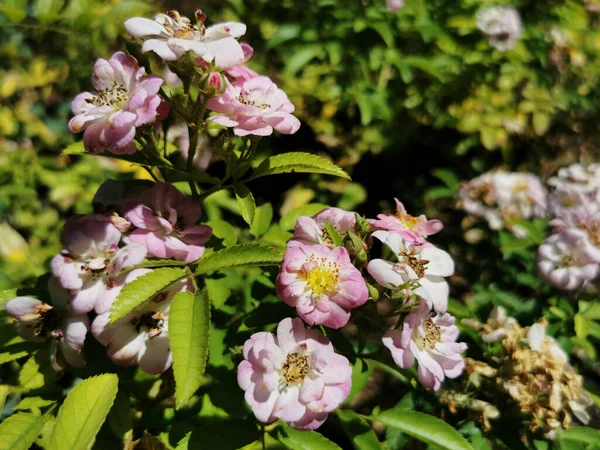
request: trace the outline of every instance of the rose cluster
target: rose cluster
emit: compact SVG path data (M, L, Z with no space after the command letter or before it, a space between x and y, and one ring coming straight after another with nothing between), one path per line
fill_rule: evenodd
M110 180L100 188L93 202L100 213L72 217L66 222L61 238L63 249L51 261L52 277L49 283L51 301L46 303L31 297L17 297L7 304L7 312L17 320L16 325L18 333L27 340L39 341L50 340L57 343L66 362L74 366L82 366L84 362L82 352L92 313L91 332L107 348L108 354L118 365L138 365L143 371L155 374L163 372L171 366L171 354L168 338L168 320L170 303L176 292L192 289L189 282L182 281L159 293L120 320L110 323L110 309L121 291L127 284L152 270L134 267L147 258L169 258L190 263L200 258L211 233L210 227L197 224L202 212L198 203L180 193L173 185L160 183L126 192L125 185ZM62 359L52 355L57 368L64 366Z
M591 164L586 167L578 163L560 169L556 175L547 181L548 188L533 174L498 171L486 173L464 184L459 193L459 206L473 216L484 218L492 229L508 228L519 238L527 237L527 232L517 221L538 218L550 218L551 235L538 247L538 272L544 281L563 290L572 291L585 287L598 278L600 271L600 164Z
M339 329L348 324L353 309L361 307L369 300L369 283L379 284L379 288L371 288L398 302L398 311L410 311L399 324L381 337L382 344L389 349L396 364L406 370L418 362L418 379L425 387L438 390L445 378L456 378L463 372L464 362L461 352L466 349L466 344L456 342L459 333L453 316L446 313L449 289L445 277L452 275L454 268L453 260L447 253L428 242L426 237L443 229L441 223L423 216L415 217L407 213L402 203L396 200L397 212L392 215L380 214L376 219L366 220L355 213L336 208L328 208L312 217L304 216L298 218L276 282L277 297L295 309L307 325ZM350 390L351 370L348 359L334 352L328 339L316 330L306 330L299 319L285 319L279 324L276 337L269 333L256 333L243 347L244 360L238 368L238 381L258 420L266 422L279 418L300 429L315 429L326 419L328 413L344 401ZM373 251L373 237L389 249L394 261L369 257Z

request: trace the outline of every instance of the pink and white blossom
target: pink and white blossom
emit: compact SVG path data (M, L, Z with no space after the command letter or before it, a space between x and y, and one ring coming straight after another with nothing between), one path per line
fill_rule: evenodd
M191 51L208 62L214 61L216 66L223 70L244 62L244 52L237 39L246 33L246 25L235 22L220 23L209 27L204 26L205 16L199 9L196 13L196 24L192 24L188 18L180 15L177 11L169 11L165 14L158 14L153 20L137 17L128 19L125 23L125 27L130 34L143 40L142 53L152 51L165 61L174 61L182 57L187 51Z
M74 133L84 132L83 138L86 151L96 154L105 150L119 154L130 154L136 151L134 139L138 127L153 122L157 119L162 101L158 94L159 89L164 83L163 79L154 75L145 75L144 67L140 68L136 59L121 52L117 52L108 60L100 59L95 63L92 80L96 93L85 92L77 96L72 103L72 110L75 115L69 122L69 130Z
M491 229L497 230L507 227L518 237L522 238L527 236L527 231L513 222L518 220L547 217L548 204L547 191L538 177L533 174L499 171L485 173L463 185L459 193L459 205L468 213L486 220Z
M461 354L467 347L466 343L456 343L459 333L454 317L447 313L431 317L429 306L422 300L420 306L409 313L405 320L402 329L389 330L382 338L383 344L389 349L396 364L401 368L407 369L413 366L415 359L418 363L418 380L426 387L438 391L445 378L456 378L461 375L465 365L464 360Z
M566 185L583 193L597 195L600 191L600 164L594 163L585 166L580 163L575 163L565 167L560 168L555 176L548 180L549 185L557 188Z
M294 237L288 243L288 247L297 247L303 245L325 245L331 248L335 246L325 227L325 222L329 222L340 235L344 236L346 232L354 229L356 224L356 217L354 212L350 212L336 207L332 207L324 210L311 217L309 216L301 216L297 219L294 231Z
M294 107L283 90L279 89L268 77L260 76L248 79L241 78L227 87L222 96L210 98L206 108L217 113L209 118L211 120L220 125L233 128L235 134L239 136L253 135L266 136L271 135L274 129L284 134L293 134L300 128L300 121L293 115Z
M82 352L86 335L89 329L89 320L86 314L78 315L73 313L69 307L69 293L59 286L55 279L51 279L48 285L51 300L51 304L45 303L33 297L17 297L9 301L6 306L6 312L16 320L14 324L18 335L27 341L38 342L52 341L51 363L54 369L60 371L64 369L64 365L61 359L57 358L58 349L65 361L73 367L82 367L86 364Z
M426 300L428 304L434 308L436 312L446 312L449 293L449 287L444 277L448 277L454 273L454 262L448 253L422 240L413 240L410 234L402 234L380 230L373 233L372 236L378 239L393 251L397 262L380 259L374 259L369 262L367 270L380 286L390 289L402 289L409 288L417 295Z
M492 6L479 11L476 18L477 24L477 28L481 31L488 37L490 45L500 51L507 51L512 49L515 45L522 32L521 18L517 10L511 7L503 6Z
M377 219L369 220L373 230L382 230L396 232L410 231L421 237L425 237L437 233L442 230L443 226L439 220L432 219L428 220L424 214L417 217L408 214L403 204L395 197L396 206L397 210L395 215L378 214Z
M211 228L205 225L196 225L201 216L201 206L191 197L185 196L172 185L165 183L156 183L152 189L148 191L140 202L131 204L125 212L125 216L137 229L129 235L129 240L134 243L144 244L148 251L148 255L160 258L172 258L190 263L200 258L203 254L205 249L204 245L209 239L212 233Z
M404 0L386 0L386 6L389 12L394 12L404 7Z
M241 64L246 62L250 59L254 52L253 48L249 44L245 43L241 43L242 48L244 56L244 60L239 64L231 67L226 70L228 76L234 79L239 79L248 80L259 76L256 72L250 69L246 66Z
M304 245L296 247L288 247L276 282L276 289L278 297L287 304L296 308L299 315L310 325L322 325L332 328L340 328L347 324L350 317L350 309L360 306L366 302L368 297L368 290L365 282L360 272L352 264L347 250L342 247L331 249L325 246L317 245L312 246Z
M122 234L113 223L110 217L99 215L90 215L71 218L65 225L61 239L63 250L53 258L51 265L52 272L62 286L72 292L71 307L76 314L84 314L94 309L100 314L107 310L119 291L114 289L117 284L117 278L123 268L130 267L141 262L146 255L146 248L142 245L133 243L120 247Z
M296 429L316 429L325 421L329 413L337 408L345 399L350 392L352 370L348 360L335 352L329 340L316 330L305 329L300 319L286 318L279 323L276 336L267 332L254 333L245 343L243 349L244 360L239 364L237 374L239 386L245 391L245 398L257 419L262 422L270 422L280 418Z
M128 366L137 365L145 372L152 374L159 374L168 369L172 363L172 353L169 345L168 330L170 307L172 299L177 292L190 290L191 286L189 282L184 280L176 283L147 301L125 316L111 324L110 319L110 311L98 315L92 323L92 333L107 349L109 357L117 364ZM149 269L135 269L127 273L123 281L123 286L141 276L151 272Z
M547 282L561 289L569 291L579 289L598 276L600 264L600 249L593 246L585 232L579 229L571 228L566 228L561 231L548 237L538 248L537 266L540 276Z

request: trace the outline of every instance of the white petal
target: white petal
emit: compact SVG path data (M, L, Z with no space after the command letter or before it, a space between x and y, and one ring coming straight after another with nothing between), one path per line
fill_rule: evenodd
M160 36L165 37L169 37L167 30L161 25L155 21L145 18L136 17L126 20L124 24L128 33L136 37L140 38Z
M546 336L545 327L539 323L537 323L532 325L529 329L527 336L528 343L531 349L537 351L541 351L543 341Z
M397 287L403 284L409 277L404 276L393 269L394 265L391 262L380 259L375 259L369 262L367 269L369 273L380 285L389 288Z
M159 39L149 39L144 42L142 48L142 53L146 53L150 51L154 52L161 58L166 61L173 61L178 59L181 55L176 54L169 46L165 40Z
M419 257L422 259L429 261L426 266L426 270L427 274L442 276L451 276L454 272L454 263L452 257L446 252L435 247L426 247L420 252Z

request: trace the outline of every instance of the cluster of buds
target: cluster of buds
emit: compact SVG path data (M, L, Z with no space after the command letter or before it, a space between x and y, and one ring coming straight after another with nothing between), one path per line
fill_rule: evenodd
M542 321L529 327L523 327L513 318L507 316L503 308L498 307L493 310L485 324L470 320L463 320L464 324L480 332L482 341L486 343L500 343L500 349L494 348L493 367L479 361L467 359L466 370L469 375L468 382L480 386L485 383L486 388L483 392L509 395L513 406L528 419L530 432L541 431L548 440L554 438L558 428L568 429L577 421L583 424L589 424L598 413L591 398L583 388L582 378L568 362L568 357L553 337L546 334L546 323ZM458 402L451 402L455 408ZM482 419L495 418L499 415Z

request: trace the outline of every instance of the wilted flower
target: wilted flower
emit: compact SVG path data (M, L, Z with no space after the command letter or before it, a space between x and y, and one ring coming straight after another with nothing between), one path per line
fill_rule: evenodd
M180 193L174 186L166 183L157 183L148 193L142 202L133 204L126 211L125 216L137 229L130 234L129 238L132 242L144 244L148 250L148 254L160 258L173 258L190 263L197 260L203 255L205 247L202 245L210 239L212 231L210 227L196 224L201 216L201 208L197 201Z
M417 236L424 237L434 234L442 230L443 226L439 220L428 220L424 214L417 217L408 214L403 204L396 198L395 199L397 210L395 215L378 214L377 219L369 220L374 230L382 230L394 232L403 232L408 231L416 234Z
M457 378L462 372L465 365L464 360L460 353L468 348L465 343L456 343L460 331L454 324L456 319L448 313L432 317L429 307L425 301L421 301L420 306L409 313L404 322L403 328L389 331L382 338L383 344L391 351L393 359L398 366L406 369L412 367L416 359L418 363L418 379L426 387L438 390L445 378Z
M482 341L489 343L497 342L502 340L515 330L515 327L520 329L519 325L515 318L508 316L505 309L499 306L494 308L491 312L486 323L482 324L471 319L463 319L463 324L467 325L472 328L479 331Z
M517 10L511 7L501 6L496 6L481 10L477 15L477 28L481 31L489 38L489 44L493 47L500 51L506 51L513 48L522 31L521 26L521 20Z
M89 321L87 315L79 315L73 314L69 307L69 294L57 284L55 279L51 279L48 285L52 305L31 297L18 297L9 301L6 306L7 313L16 320L14 324L17 332L23 339L35 342L53 341L51 355L53 368L58 371L63 370L63 364L56 356L56 350L59 349L67 363L75 367L83 367L85 363L82 352L85 339L89 326Z
M221 96L211 98L207 105L208 109L219 113L208 118L221 126L233 127L235 134L240 136L253 135L267 136L272 134L274 129L285 134L294 134L300 126L299 120L291 114L294 110L294 106L289 100L285 92L278 88L268 77L259 76L249 79L241 78L234 83L229 85Z
M304 245L325 245L331 248L335 247L332 239L325 227L325 222L329 222L340 235L344 236L346 232L355 228L356 222L355 213L338 208L332 207L324 210L311 217L307 216L302 216L297 219L294 231L294 237L288 242L288 246L293 247Z
M374 259L369 262L367 270L380 285L389 289L403 289L408 287L417 295L423 298L438 312L445 312L447 308L449 289L448 284L444 278L454 274L454 262L448 253L422 240L412 240L410 235L405 235L380 230L373 233L372 236L378 239L392 250L398 262L396 263L380 259Z
M556 176L552 177L547 181L550 186L558 187L567 184L573 188L585 193L592 194L597 194L600 189L600 164L592 164L585 166L579 163L574 163L569 166L560 168Z
M551 235L538 248L537 268L542 278L547 282L561 289L568 290L576 290L597 277L600 264L600 250L593 246L585 232L572 228L566 228L558 233Z
M299 315L310 325L322 325L332 328L340 328L347 324L350 317L350 309L358 307L365 303L368 297L368 290L365 282L360 272L352 264L347 250L342 247L331 249L327 247L318 245L311 246L304 245L297 247L289 247L286 251L279 275L276 281L276 288L278 297L290 306L296 307Z
M141 262L146 255L146 248L142 245L132 243L119 248L119 244L122 235L108 217L99 215L90 215L71 218L65 225L61 239L63 250L53 258L51 265L53 274L64 288L70 290L73 294L71 302L71 307L76 314L83 314L95 309L98 314L106 311L116 296L118 291L114 289L117 284L116 278L123 268L130 267Z
M207 28L204 25L205 16L199 9L196 13L197 24L193 26L187 17L182 16L176 11L169 11L165 14L158 14L153 20L137 17L129 19L125 22L125 27L130 34L143 40L142 53L153 51L164 60L171 61L179 59L186 51L192 51L208 62L215 61L216 66L225 69L231 67L244 61L244 54L240 44L236 39L245 34L247 28L244 24L233 22L220 23Z
M159 374L168 369L172 363L172 356L168 336L168 326L171 301L177 292L190 290L190 283L184 280L176 283L153 297L122 318L111 324L109 311L97 316L92 325L92 333L107 349L109 357L118 364L127 366L138 364L141 370L151 374ZM122 284L126 284L152 271L148 269L135 269L127 274Z
M238 367L238 384L245 392L245 398L259 421L270 422L278 418L299 429L316 429L325 421L329 413L338 407L345 399L350 391L352 370L348 360L335 352L329 340L316 330L305 329L300 319L286 318L279 323L276 337L271 333L263 332L255 333L245 343L243 349L244 360Z
M72 109L75 116L69 121L69 130L74 133L84 131L83 139L86 151L96 154L105 150L119 154L130 154L136 151L134 140L137 127L153 122L157 117L162 100L157 94L164 81L161 77L145 74L144 68L140 68L136 59L121 52L117 52L108 60L98 59L94 67L92 81L97 93L85 92L79 95L72 101Z
M533 174L498 171L485 173L463 185L459 193L459 205L467 212L477 217L484 218L491 229L497 230L506 226L518 237L525 237L528 233L521 227L510 222L517 220L546 217L547 211L547 193L539 178Z

